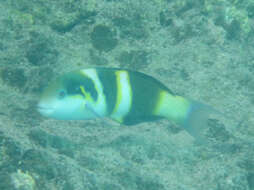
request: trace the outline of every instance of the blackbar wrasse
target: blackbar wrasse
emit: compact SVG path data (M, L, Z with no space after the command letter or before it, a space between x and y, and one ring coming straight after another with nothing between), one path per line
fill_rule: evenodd
M107 117L120 123L126 125L134 125L141 122L154 121L162 118L166 118L182 127L194 137L201 141L201 132L207 125L208 116L215 111L209 106L196 101L191 100L175 94L166 86L154 78L145 74L138 72L121 69L109 68L89 68L70 72L59 77L46 88L43 92L40 100L38 104L38 110L42 115L53 118L63 120L81 120L92 119L100 117Z

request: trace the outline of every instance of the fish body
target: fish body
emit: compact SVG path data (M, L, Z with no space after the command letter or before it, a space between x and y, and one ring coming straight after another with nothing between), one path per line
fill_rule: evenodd
M213 110L210 106L176 95L167 87L159 81L148 75L139 72L112 68L88 68L67 73L61 76L51 83L43 92L38 105L38 110L42 115L53 118L63 120L81 120L92 119L100 117L106 117L125 125L134 125L142 122L153 121L163 118L165 118L179 125L185 129L193 136L199 138L201 129L205 127L208 116Z

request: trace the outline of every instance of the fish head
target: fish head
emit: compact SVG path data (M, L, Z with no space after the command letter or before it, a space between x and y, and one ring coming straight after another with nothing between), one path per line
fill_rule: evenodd
M91 111L86 108L86 105L92 100L87 100L87 97L84 96L82 92L82 86L79 81L78 74L77 72L72 72L64 75L58 78L49 84L43 91L39 100L37 108L39 113L44 116L56 119L63 120L71 120L88 119L94 116Z

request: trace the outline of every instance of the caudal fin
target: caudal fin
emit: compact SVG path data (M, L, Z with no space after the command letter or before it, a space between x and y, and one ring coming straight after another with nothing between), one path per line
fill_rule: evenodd
M189 110L187 115L185 119L181 125L184 129L198 141L198 143L204 143L208 140L207 139L204 134L204 130L208 128L208 120L210 115L214 114L218 114L219 112L207 105L200 103L196 101L191 101L190 109Z

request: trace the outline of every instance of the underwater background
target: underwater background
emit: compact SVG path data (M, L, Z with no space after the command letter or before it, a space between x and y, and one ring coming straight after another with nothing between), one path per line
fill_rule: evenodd
M254 190L254 36L254 1L249 0L94 0L1 0L0 5L0 190L180 190ZM221 112L221 116L212 120L206 134L208 144L196 144L192 137L183 130L166 120L139 124L131 127L115 125L100 119L84 121L60 121L42 117L37 111L36 107L40 94L49 81L66 72L87 67L115 67L136 70L150 75L161 81L174 92L210 105Z

